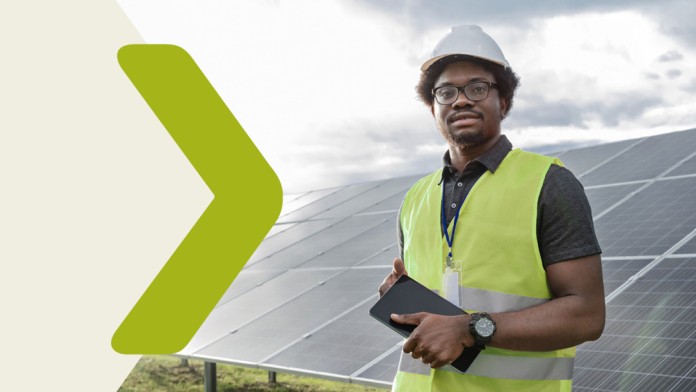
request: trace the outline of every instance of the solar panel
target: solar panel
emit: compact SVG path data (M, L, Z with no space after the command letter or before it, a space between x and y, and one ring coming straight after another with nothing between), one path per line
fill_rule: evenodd
M692 231L696 224L696 177L677 180L669 180L657 181L595 222L596 230L604 256L630 256L661 255Z
M292 203L290 202L295 202L299 199L308 195L312 193L313 192L303 192L305 193L287 194L287 193L283 195L283 208L284 208ZM283 212L281 210L281 216Z
M608 303L607 322L603 336L597 341L584 344L579 348L576 361L575 390L584 391L613 391L624 390L647 391L657 390L666 391L687 391L696 385L693 376L687 377L696 364L696 351L692 349L696 343L696 332L694 328L696 307L696 258L665 258L641 278Z
M644 184L627 184L625 185L619 185L615 186L590 189L586 189L586 193L592 209L593 215L595 217L607 210L607 209L627 196L632 192L639 188Z
M602 265L605 293L608 294L612 292L645 267L654 259L648 258L646 259L604 259Z
M680 166L679 166L669 173L670 176L686 175L690 175L696 174L696 157L693 157L683 162Z
M362 267L379 266L386 266L384 265L392 266L393 259L399 256L399 249L396 243L396 234L392 233L393 237L390 245L382 249L381 252L377 253L374 255L359 263L358 266Z
M573 172L577 176L581 176L590 170L596 167L606 161L614 158L623 151L637 143L641 142L642 138L638 140L629 140L588 147L566 151L559 157L567 168Z
M331 209L336 208L342 204L373 188L378 187L380 183L372 182L341 187L336 191L305 206L278 218L278 222L289 222L306 220Z
M406 178L401 178L392 180L388 180L377 186L335 207L317 215L313 218L325 218L338 217L350 215L360 212L378 203L391 196L398 195L403 198L403 195L413 183L410 177Z
M293 368L311 368L320 372L350 375L361 369L365 364L374 360L393 347L402 340L399 336L368 315L370 307L375 304L373 300L365 303L332 322L324 328L306 337L291 347L265 361L265 364L275 365Z
M366 369L356 374L355 378L358 379L373 380L391 383L396 373L401 353L401 346L399 346L390 350L385 353L386 355L382 359L371 365Z
M233 301L228 301L217 306L216 311L211 313L197 332L194 338L187 346L185 351L194 352L212 343L230 333L238 329L291 300L295 297L319 285L324 281L336 275L338 271L320 271L292 270L275 276L259 285L251 292L247 292L241 295Z
M678 132L645 139L606 164L581 179L582 183L587 186L626 182L630 181L651 179L656 177L671 168L696 151L696 139L693 135L693 131L687 132Z
M376 225L347 241L346 241L303 264L302 268L310 268L343 267L356 265L374 255L382 252L386 244L396 243L396 237L393 230L396 226L396 217L392 214L387 217L380 217L381 221Z
M303 264L330 251L334 248L358 236L373 227L382 224L385 218L378 215L366 215L362 216L354 216L338 221L329 228L328 227L308 237L293 244L246 268L250 270L263 269L287 269L294 268Z
M294 372L373 385L389 386L395 374L401 349L398 336L369 318L366 310L377 300L375 292L398 253L395 230L397 213L407 188L421 176L414 176L340 187L294 195L286 200L282 216L182 355L209 361L220 361L277 370L290 369ZM574 386L577 391L649 390L682 391L696 390L696 294L694 282L696 275L696 130L692 130L562 152L561 158L585 185L603 252L604 284L608 302L606 331L600 341L583 344L578 350Z
M390 271L390 266L380 270L362 269L351 269L341 273L279 307L210 345L194 353L194 355L205 358L234 358L240 361L260 363L266 358L276 354L287 346L336 317L342 316L345 312L367 300L376 300L376 288L386 274ZM258 295L252 291L246 295Z
M361 213L370 213L387 212L396 213L400 207L406 192L402 192L394 195L361 211Z
M285 230L271 237L267 237L251 257L247 265L247 267L276 253L310 237L319 232L331 226L340 221L340 219L326 219L324 220L313 220L300 222Z
M308 205L326 196L339 191L341 187L337 188L333 188L308 192L301 194L301 196L294 197L290 200L285 201L286 197L284 194L283 207L280 214L280 218L282 218L290 213L295 211Z
M676 253L683 254L696 254L696 237L695 237L685 243L676 250Z
M267 238L275 235L295 225L297 223L281 223L277 224L273 224L275 225L270 229L268 235L267 233Z
M227 302L252 289L261 285L265 282L279 275L285 271L269 270L256 270L252 271L247 269L242 269L238 275L216 306L219 306Z

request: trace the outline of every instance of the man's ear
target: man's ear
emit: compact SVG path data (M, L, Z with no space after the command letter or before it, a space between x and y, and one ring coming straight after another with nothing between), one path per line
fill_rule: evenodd
M433 116L434 118L434 103L430 105L430 109L431 113Z
M509 106L508 104L508 100L504 99L505 98L500 98L501 115L503 119L504 118L507 116Z

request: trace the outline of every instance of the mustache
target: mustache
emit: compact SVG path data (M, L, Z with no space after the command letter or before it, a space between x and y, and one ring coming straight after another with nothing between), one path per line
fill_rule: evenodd
M453 121L459 117L464 115L466 114L473 115L482 119L484 118L484 114L481 112L477 110L473 109L462 109L454 111L447 116L446 120L448 123Z

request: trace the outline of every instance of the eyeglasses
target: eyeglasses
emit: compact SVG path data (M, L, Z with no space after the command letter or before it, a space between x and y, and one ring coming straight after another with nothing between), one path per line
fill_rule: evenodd
M486 99L491 87L497 88L497 84L486 81L476 81L460 86L456 86L450 85L433 88L432 93L438 103L444 105L448 105L457 101L460 92L464 92L465 97L472 101L480 101Z

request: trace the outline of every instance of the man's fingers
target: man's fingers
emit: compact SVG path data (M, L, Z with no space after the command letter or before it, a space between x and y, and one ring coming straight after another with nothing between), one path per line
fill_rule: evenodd
M414 339L410 338L408 338L404 343L402 347L403 352L406 353L411 353L416 347L416 342Z
M405 268L404 261L399 258L395 258L393 262L393 269L392 274L396 276L397 278L401 276L402 275L408 275L408 274Z
M421 313L407 314L391 314L390 318L393 321L401 324L405 324L414 325L418 326L422 320L426 313L420 312Z
M428 363L431 368L436 369L434 368L439 368L449 363L445 362L436 359Z
M394 283L394 280L385 280L380 286L378 289L378 292L381 298L393 285Z
M380 286L378 289L378 292L379 294L381 298L392 285L385 279L385 280Z
M393 286L397 279L392 273L387 276L379 287L378 290L380 297L382 296Z
M389 275L384 279L378 290L380 297L384 295L393 285L400 276L404 275L408 275L405 268L404 263L400 258L395 258L393 262L393 269Z

